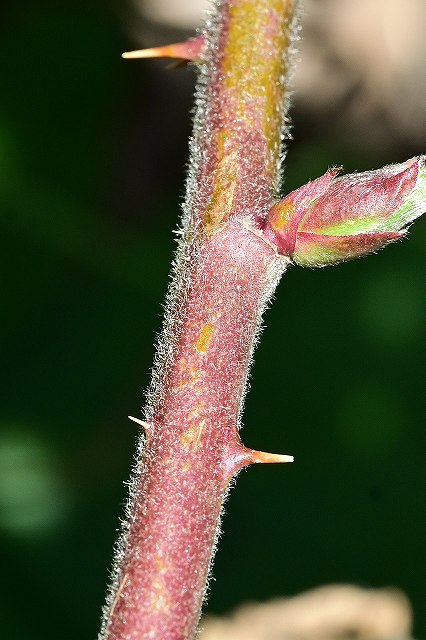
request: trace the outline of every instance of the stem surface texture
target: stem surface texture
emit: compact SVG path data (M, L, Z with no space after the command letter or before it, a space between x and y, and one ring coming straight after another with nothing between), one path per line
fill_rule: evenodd
M232 477L243 467L267 458L243 446L238 433L242 404L253 351L263 312L288 262L262 234L262 222L276 199L279 186L289 53L296 32L293 0L226 0L218 4L209 17L204 31L206 47L198 65L199 80L196 92L196 106L184 216L171 286L167 299L164 327L158 345L145 416L147 433L141 434L122 536L117 545L113 578L100 635L101 640L189 640L195 635L218 531L221 509Z

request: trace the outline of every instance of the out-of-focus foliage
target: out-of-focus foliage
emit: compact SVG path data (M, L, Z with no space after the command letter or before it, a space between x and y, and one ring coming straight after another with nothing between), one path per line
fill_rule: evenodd
M128 63L120 59L121 52L141 43L126 38L123 2L4 2L0 11L0 204L2 292L0 454L0 536L3 562L0 613L2 636L9 640L94 639L119 517L135 439L135 427L125 416L139 413L152 359L154 334L158 330L183 186L193 78L191 68L166 73L163 62ZM375 257L323 271L290 269L265 320L268 326L259 349L245 419L244 442L259 449L294 453L297 461L292 467L254 468L241 476L228 506L210 594L209 610L221 612L244 600L290 594L327 582L349 581L371 586L396 585L406 591L414 606L417 637L426 634L423 554L425 533L424 408L426 226L420 220L410 238ZM324 172L329 164L344 165L347 171L368 169L424 152L422 139L371 149L368 118L354 151L326 111L315 117L296 102L293 112L295 139L288 154L287 191Z

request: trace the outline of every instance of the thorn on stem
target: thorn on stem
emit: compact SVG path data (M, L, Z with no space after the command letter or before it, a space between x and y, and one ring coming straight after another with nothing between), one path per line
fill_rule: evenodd
M138 418L132 416L128 416L129 419L136 423L143 428L147 436L148 435L150 434L152 430L152 426L148 423Z
M255 450L245 447L241 442L237 434L237 441L230 450L226 459L226 477L228 480L233 477L235 473L239 472L240 470L253 464L262 463L285 463L294 462L294 457L289 455L270 453Z
M132 51L123 53L122 58L128 59L166 57L167 58L176 58L187 61L197 61L200 57L204 48L206 40L204 35L200 35L182 42L172 44L158 47Z
M253 450L250 450L249 460L248 464L257 463L289 463L294 462L294 457L289 455L270 453Z

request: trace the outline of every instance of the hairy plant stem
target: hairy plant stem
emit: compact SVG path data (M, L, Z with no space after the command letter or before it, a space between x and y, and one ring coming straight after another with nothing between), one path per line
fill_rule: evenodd
M205 25L205 50L199 64L199 79L186 202L172 285L167 300L164 330L158 344L146 416L146 443L141 435L123 535L117 547L115 568L100 637L105 640L190 639L195 634L217 535L222 505L231 479L241 468L254 462L279 461L279 457L252 451L241 444L238 432L240 415L251 358L263 311L289 261L262 235L261 224L276 198L279 186L289 53L295 32L294 2L289 0L225 0L218 4Z

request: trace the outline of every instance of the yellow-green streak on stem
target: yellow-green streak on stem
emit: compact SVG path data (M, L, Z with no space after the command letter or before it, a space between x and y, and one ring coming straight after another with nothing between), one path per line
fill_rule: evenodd
M209 201L205 203L203 219L204 229L209 235L216 233L224 222L234 213L242 215L259 214L256 210L269 206L271 197L276 195L279 184L281 145L285 114L288 70L288 53L291 39L294 35L293 20L295 5L293 0L237 0L223 4L225 23L218 49L217 73L213 80L216 93L212 110L215 123L212 139L216 154L212 161L212 186ZM252 192L252 203L247 197L247 184L256 185Z
M282 106L284 102L285 84L280 80L287 75L287 62L285 54L289 44L288 31L282 28L282 24L292 19L294 2L286 0L275 0L268 2L253 0L249 2L243 0L232 5L230 11L228 38L223 61L226 89L234 94L236 106L235 119L248 127L255 128L260 124L261 130L271 155L267 160L268 169L273 171L280 152L280 140L283 123Z

